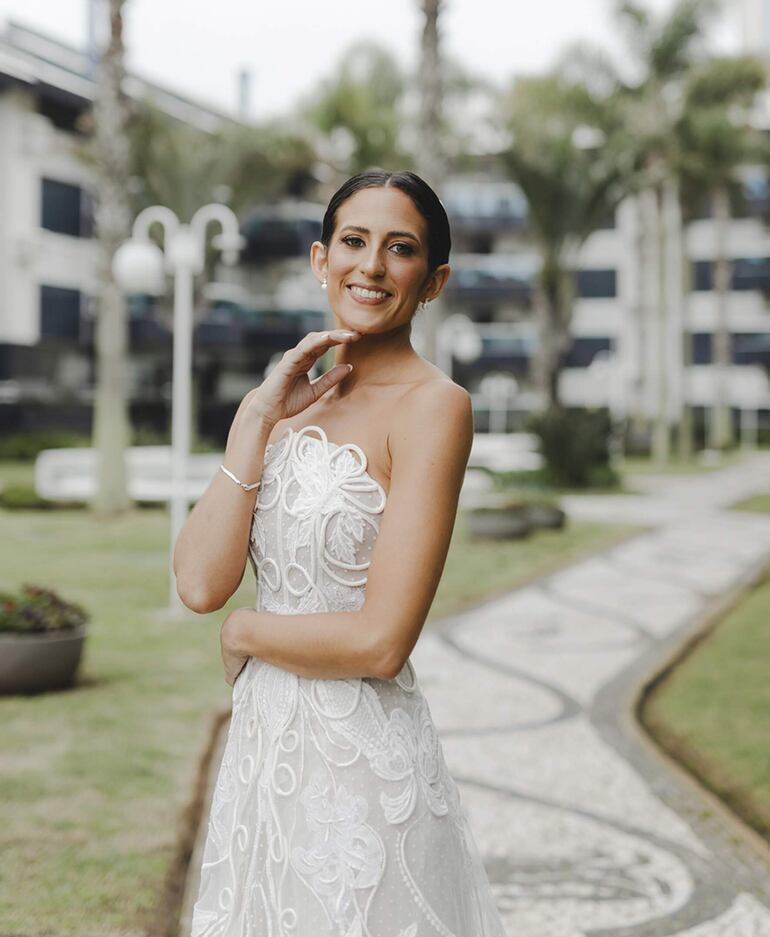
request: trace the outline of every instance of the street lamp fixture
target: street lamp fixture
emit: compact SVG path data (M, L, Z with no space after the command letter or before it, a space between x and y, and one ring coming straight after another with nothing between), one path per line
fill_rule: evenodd
M463 363L471 363L481 356L483 345L481 337L473 321L466 315L459 313L454 313L443 320L439 326L436 337L437 353L437 363L451 379L453 372L453 359L455 358Z
M187 469L190 452L193 307L193 278L204 270L207 226L216 221L222 230L212 238L212 246L220 251L223 263L233 266L246 242L239 231L238 219L232 210L223 204L213 203L199 208L189 224L182 224L172 210L164 206L152 206L143 210L134 221L131 238L116 250L112 263L113 277L119 288L126 292L160 295L165 291L165 272L174 276L172 396L171 487L170 495L171 521L169 560L169 612L178 615L184 610L177 591L173 565L174 547L188 512ZM158 222L164 231L164 251L149 239L150 228Z

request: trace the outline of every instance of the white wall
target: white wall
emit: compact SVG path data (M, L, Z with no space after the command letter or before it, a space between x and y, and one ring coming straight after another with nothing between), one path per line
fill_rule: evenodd
M34 97L28 92L13 90L0 95L0 285L0 341L31 345L39 341L39 289L41 284L76 289L93 294L97 284L97 248L94 241L54 233L40 228L41 204L41 179L45 177L86 188L92 188L92 172L77 154L78 138L53 127L49 120L36 112Z

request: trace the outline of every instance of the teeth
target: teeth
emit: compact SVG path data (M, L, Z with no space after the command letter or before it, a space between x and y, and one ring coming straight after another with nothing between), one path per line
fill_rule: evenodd
M384 292L367 290L356 286L351 286L350 288L355 294L365 298L385 298L388 294Z

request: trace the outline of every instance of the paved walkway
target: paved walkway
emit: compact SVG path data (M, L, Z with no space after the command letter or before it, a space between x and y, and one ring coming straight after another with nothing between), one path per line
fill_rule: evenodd
M770 559L770 517L725 509L734 500L770 488L770 454L760 454L740 465L695 477L637 477L645 495L611 497L571 496L565 500L569 515L649 523L649 532L533 584L446 621L422 635L412 658L441 734L449 768L457 779L511 937L589 937L596 934L630 937L770 937L770 848L651 744L630 715L637 690L702 624L706 616L749 584Z
M630 715L638 687L701 626L706 615L746 587L770 559L770 516L725 510L735 500L770 487L770 454L761 454L737 466L695 477L640 477L634 480L643 495L610 497L574 496L563 499L570 516L647 524L651 530L621 545L424 631L411 657L441 734L446 758L459 787L511 937L747 937L770 937L770 848L650 743ZM198 883L189 881L185 918ZM195 852L192 875L201 857Z

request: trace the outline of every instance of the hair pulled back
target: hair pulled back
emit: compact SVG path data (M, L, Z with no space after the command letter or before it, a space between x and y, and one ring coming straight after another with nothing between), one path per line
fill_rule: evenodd
M375 169L362 172L347 179L331 197L323 219L321 241L328 250L335 229L337 211L341 204L362 188L394 186L409 196L417 209L426 221L428 236L428 265L430 274L441 264L448 263L451 244L449 221L444 207L434 190L417 174L407 170L390 172L385 170Z

